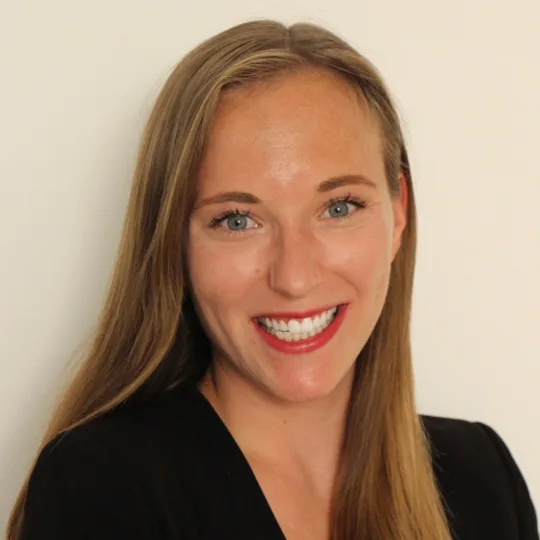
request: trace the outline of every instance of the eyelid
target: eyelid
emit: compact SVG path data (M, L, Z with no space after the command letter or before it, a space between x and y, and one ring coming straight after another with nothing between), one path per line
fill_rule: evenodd
M256 227L250 227L247 229L237 230L237 231L228 229L222 225L228 218L236 216L242 216L247 218L256 223L250 211L241 211L237 208L233 210L227 210L214 217L209 223L209 227L215 229L223 229L226 234L240 234L247 230L258 228L259 227L258 223Z
M354 206L356 210L352 213L355 214L357 210L364 209L367 205L367 201L358 197L348 194L349 195L335 197L326 202L324 208L325 213L329 208L335 204L341 203L350 204ZM343 220L348 218L351 214L344 215L346 216L331 219L335 220Z
M236 230L231 230L221 226L229 217L238 216L246 217L256 223L250 210L241 211L237 208L233 210L227 210L212 218L209 224L209 228L222 229L228 234L241 234L249 230L255 229L261 227L257 223L255 227L250 227L246 229ZM353 213L367 206L367 202L364 200L349 194L345 196L338 196L332 198L325 202L323 213L327 211L332 205L340 203L351 204L357 208ZM336 218L331 218L333 221L338 220L340 221L345 220L353 214L348 214L344 216Z
M237 208L233 210L226 210L222 212L216 216L211 219L210 224L212 225L216 225L228 218L234 216L242 216L249 217L250 213L249 211L241 211Z

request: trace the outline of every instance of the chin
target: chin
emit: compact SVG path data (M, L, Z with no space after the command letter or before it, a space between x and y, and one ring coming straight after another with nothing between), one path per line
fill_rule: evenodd
M285 380L275 380L270 388L271 393L280 400L296 403L306 403L338 397L341 393L350 391L349 383L351 370L341 376L327 374L323 377L311 378L306 377L293 379L289 377Z

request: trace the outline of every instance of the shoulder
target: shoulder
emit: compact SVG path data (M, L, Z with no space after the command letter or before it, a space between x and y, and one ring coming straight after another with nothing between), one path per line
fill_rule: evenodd
M97 427L102 422L91 422L55 437L41 450L29 478L25 504L21 538L25 540L33 538L62 540L79 536L84 529L89 538L98 537L99 530L108 530L102 538L127 537L136 539L150 538L158 533L152 510L141 483L129 466L108 442L106 437L96 437Z
M516 475L520 471L506 443L496 430L482 422L453 418L423 415L421 419L427 436L430 443L435 467L442 472L451 470L455 474L461 474L472 480L483 475L489 480L504 484L508 488L516 479Z
M140 465L154 463L151 458L166 451L170 439L174 437L176 447L182 447L188 435L178 420L172 426L167 416L166 400L160 398L156 401L129 407L120 407L104 415L99 416L58 435L41 450L37 464L46 463L50 465L57 464L64 467L79 463L83 459L91 457L92 464L102 466L106 464L113 465L121 464L121 469L129 470L131 468L140 471Z
M35 469L54 469L56 474L82 466L94 471L105 481L123 473L146 489L158 486L168 486L166 481L171 475L171 466L175 469L177 479L183 472L189 472L199 454L197 431L201 429L201 416L188 393L178 392L167 393L152 400L121 406L108 413L95 418L58 435L41 450ZM114 469L116 473L108 476L108 469Z
M174 422L167 418L168 407L161 401L124 409L96 418L56 436L41 449L31 473L28 486L24 523L26 538L33 538L36 531L50 531L35 538L71 538L80 527L105 527L118 537L151 538L162 535L171 511L177 517L177 523L189 523L189 503L182 480L192 464L189 456L194 453L190 448L188 430L183 429L181 418Z
M462 526L472 526L471 523L483 520L508 531L508 535L519 532L519 539L538 539L536 513L525 481L519 467L505 442L498 432L490 426L482 422L453 418L423 415L421 418L431 449L434 471L441 491L451 513Z
M450 464L449 460L458 459L460 464L465 467L472 465L477 470L476 461L500 469L503 465L497 449L503 441L494 429L484 423L455 418L424 415L420 417L431 445L431 448L435 458L442 459L445 463Z

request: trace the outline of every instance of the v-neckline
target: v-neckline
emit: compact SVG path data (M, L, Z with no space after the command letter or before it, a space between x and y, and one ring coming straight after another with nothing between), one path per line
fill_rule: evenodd
M263 530L253 531L251 538L257 538L261 540L287 540L248 460L230 431L210 402L200 391L197 386L193 385L178 391L187 395L192 398L192 405L197 406L197 417L202 421L195 426L206 443L220 450L212 457L217 460L216 465L227 472L228 477L236 479L240 485L245 486L245 490L232 490L232 495L239 498L237 507L242 508L242 512L250 516L250 522L256 523Z

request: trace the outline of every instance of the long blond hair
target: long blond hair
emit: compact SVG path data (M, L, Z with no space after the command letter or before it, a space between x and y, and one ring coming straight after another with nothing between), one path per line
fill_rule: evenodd
M340 37L314 24L298 23L288 27L275 21L261 20L240 24L208 39L186 55L168 78L153 108L142 140L118 255L108 294L88 354L57 406L40 448L59 434L110 411L122 403L142 397L151 398L189 380L198 380L208 366L209 344L185 292L187 281L184 247L187 221L193 204L194 183L216 105L222 91L304 68L330 70L357 91L379 124L384 144L384 160L388 185L392 196L399 196L398 174L401 170L408 184L408 217L400 249L392 265L389 289L383 311L357 362L344 444L332 502L331 540L451 540L442 499L433 472L429 443L415 405L410 340L410 316L416 246L416 212L408 158L398 117L385 83L374 66ZM19 540L29 475L16 500L8 525L8 540Z

